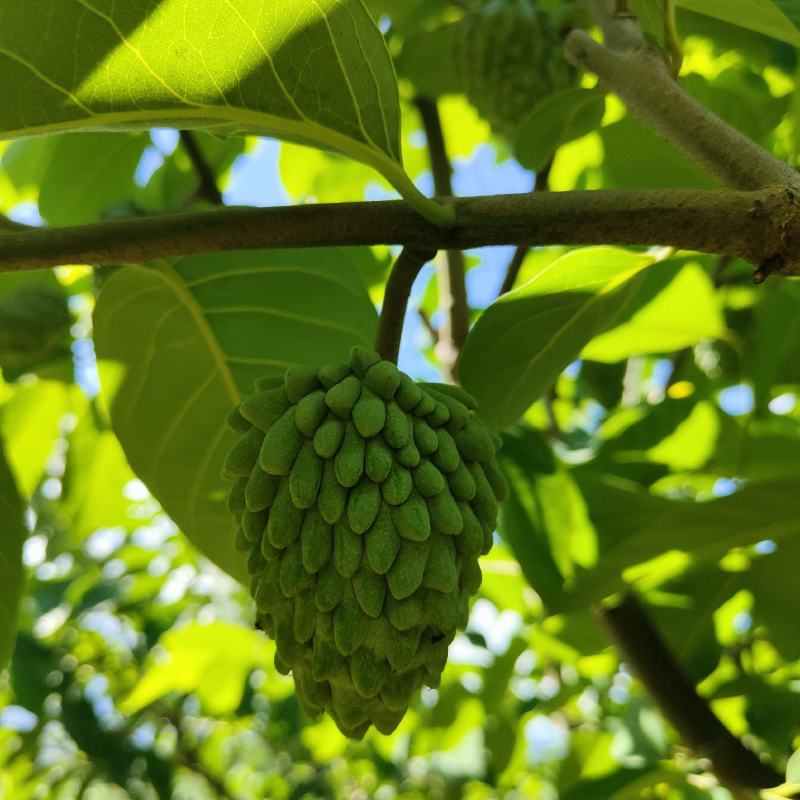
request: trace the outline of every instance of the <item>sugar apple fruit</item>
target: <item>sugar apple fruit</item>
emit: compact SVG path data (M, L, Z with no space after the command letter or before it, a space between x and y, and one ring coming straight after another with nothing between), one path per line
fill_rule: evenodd
M491 549L499 503L508 487L495 459L500 442L475 415L475 400L459 387L417 383L374 352L357 346L346 363L289 368L282 378L263 379L230 415L228 424L241 435L225 461L224 477L233 482L228 503L237 523L237 546L248 554L258 625L276 640L275 666L286 675L292 670L301 706L313 717L326 710L346 736L361 738L372 723L382 734L395 730L419 687L438 685L455 632L466 625L469 600L482 582L477 558Z
M538 8L532 0L494 0L483 8L469 13L459 23L455 36L454 55L462 80L464 93L481 116L489 122L495 132L513 142L520 124L538 103L553 93L569 88L574 84L576 73L564 58L562 29L566 21L566 12L560 14Z

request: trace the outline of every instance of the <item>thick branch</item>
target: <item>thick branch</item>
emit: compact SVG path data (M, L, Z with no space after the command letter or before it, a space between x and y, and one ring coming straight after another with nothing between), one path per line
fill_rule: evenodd
M181 130L179 135L181 143L197 174L200 183L198 194L213 206L223 206L223 198L218 186L216 176L201 150L192 131Z
M644 47L617 49L603 46L583 31L573 31L566 41L566 56L575 66L595 73L606 88L616 93L627 105L631 113L688 156L723 184L733 188L752 190L779 185L800 189L800 181L796 172L701 105L675 82L658 51ZM615 21L630 32L631 26L623 19Z
M0 273L79 263L102 265L146 262L154 259L232 250L396 244L422 249L463 249L494 245L606 244L631 245L665 245L743 258L779 274L800 275L800 226L797 201L791 192L778 188L753 192L685 190L602 191L528 194L453 199L457 221L446 230L429 223L402 201L296 206L260 209L240 208L109 221L82 226L0 233Z
M436 346L437 354L450 379L455 380L459 355L469 332L469 311L465 277L466 271L464 254L460 249L444 251L443 262L438 271L439 304L442 311L443 322L440 328L438 341ZM449 197L453 196L452 183L452 167L447 152L441 120L436 101L420 97L416 103L423 125L427 141L435 192L438 197Z
M764 788L779 785L784 780L775 770L763 763L724 726L698 692L653 625L642 606L633 595L629 595L617 605L599 610L598 615L621 651L623 659L629 664L652 698L688 746L699 754L707 756L712 762L715 774L721 782L734 788Z
M513 255L506 269L506 274L500 289L499 295L505 294L513 289L515 285L530 248L529 246L518 246ZM549 190L549 176L553 163L552 159L547 165L536 174L533 191L536 192L544 192Z
M437 255L435 250L416 250L406 246L395 262L386 285L382 310L375 344L375 348L383 359L397 363L408 302L414 281L424 265Z

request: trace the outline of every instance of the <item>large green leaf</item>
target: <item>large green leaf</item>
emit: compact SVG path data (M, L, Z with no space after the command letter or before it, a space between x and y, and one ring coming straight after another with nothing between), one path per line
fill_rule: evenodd
M14 480L4 455L0 451L0 670L5 667L10 657L13 647L17 628L18 608L25 580L25 574L22 559L22 550L26 532L23 522L23 505Z
M183 259L173 266L127 267L116 272L103 286L95 312L95 343L112 424L132 467L179 526L205 554L233 576L245 581L244 557L234 549L233 524L225 506L226 484L220 479L221 463L236 437L224 425L226 415L259 376L279 374L294 363L319 364L341 360L354 344L371 345L378 317L352 264L352 251L295 251L227 254Z
M770 0L678 0L678 4L686 9L710 16L759 33L765 34L800 48L800 31L782 11Z
M47 461L53 453L57 441L61 434L61 426L64 415L70 410L70 389L63 384L55 381L37 381L20 387L0 410L0 431L5 441L5 453L20 491L26 496L32 495L43 478Z
M216 0L165 0L116 3L109 0L0 0L0 137L10 138L72 130L149 128L157 125L208 129L220 134L243 132L275 136L342 152L377 169L421 211L435 219L443 210L420 195L402 169L399 140L400 114L396 78L382 35L359 0L243 0L221 3Z
M129 198L134 189L134 174L143 152L150 141L144 132L122 135L98 132L90 132L79 135L64 135L27 139L13 143L3 156L2 166L8 169L10 179L21 190L29 186L38 192L38 207L43 218L53 225L70 225L96 221L106 209Z
M597 566L589 571L578 567L572 591L564 596L563 607L555 606L553 610L582 607L615 593L629 582L647 582L659 570L674 569L677 574L695 564L701 564L720 558L732 549L753 545L763 540L784 541L800 535L800 519L797 514L797 477L747 486L731 496L704 503L676 502L633 489L624 483L585 476L579 479L597 536ZM667 553L674 555L674 564L666 566Z
M696 263L672 263L661 265L658 270L649 271L624 315L613 328L598 336L583 350L582 357L592 360L609 363L620 361L634 355L668 353L694 345L706 338L719 338L724 334L725 326L713 284L707 273Z
M191 623L185 627L171 629L160 639L159 646L170 658L154 659L122 704L125 713L134 713L172 692L195 693L208 713L220 716L234 712L241 702L249 673L256 668L264 669L274 654L274 646L254 629L219 621L208 624Z
M525 285L499 298L480 318L468 339L462 355L460 370L463 385L479 399L481 413L489 423L499 428L513 424L536 399L541 396L593 337L608 327L629 299L637 283L632 280L655 261L654 257L607 247L574 250L544 268Z

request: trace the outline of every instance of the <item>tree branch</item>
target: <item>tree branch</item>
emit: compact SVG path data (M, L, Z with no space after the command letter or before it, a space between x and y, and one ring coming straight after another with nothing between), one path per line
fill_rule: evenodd
M528 246L518 246L508 265L503 283L498 294L501 295L511 291L514 287L530 247ZM553 163L552 159L547 165L536 174L534 185L533 192L543 192L548 191L549 185L549 176Z
M763 763L727 729L700 696L634 595L629 594L617 605L597 610L597 614L620 650L623 658L631 667L654 701L690 748L711 760L715 774L722 783L734 788L763 788L780 785L783 781L782 776L771 767Z
M567 59L577 67L595 73L605 88L614 92L625 102L631 113L662 137L682 151L722 184L738 189L753 190L771 186L785 186L796 190L800 189L800 178L793 168L778 159L722 120L695 100L674 81L661 55L656 51L636 42L636 31L641 32L635 18L605 17L599 16L610 46L603 46L583 31L573 31L567 39L565 47ZM598 8L604 0L599 0L592 5Z
M193 133L187 130L181 130L179 134L181 143L198 176L200 183L198 195L214 206L222 206L224 202L217 183L216 175L202 152Z
M413 283L423 266L437 255L435 249L421 250L405 247L393 266L386 285L382 310L376 339L375 348L383 359L397 363L407 307Z
M779 187L755 192L719 190L621 190L528 194L452 199L456 217L453 226L443 229L427 221L403 201L309 205L269 208L234 208L120 220L63 228L28 228L19 232L0 232L0 272L28 270L67 264L141 264L155 259L231 250L400 244L419 249L464 249L495 245L597 244L671 246L743 258L761 267L760 278L767 274L800 275L800 216L795 195Z
M460 353L469 332L469 310L465 277L466 271L464 254L460 249L444 251L444 259L438 271L439 302L443 319L436 348L437 355L448 377L454 382L457 378L457 364ZM427 142L430 161L436 195L440 197L452 197L452 168L447 152L441 120L436 101L419 97L415 102L422 120Z

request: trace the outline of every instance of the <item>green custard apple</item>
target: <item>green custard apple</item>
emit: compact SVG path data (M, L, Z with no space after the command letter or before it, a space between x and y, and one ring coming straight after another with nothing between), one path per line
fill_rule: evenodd
M284 675L292 672L302 707L313 717L326 710L344 734L359 739L372 724L382 733L394 731L421 686L438 686L450 643L467 622L469 601L482 581L477 558L491 549L499 502L507 495L507 484L495 458L500 441L475 414L475 400L459 387L417 383L375 352L356 346L347 363L289 368L282 378L263 379L230 415L229 426L242 435L225 460L224 477L233 482L228 503L237 523L237 546L248 553L258 625L276 641L275 665Z
M481 116L489 122L495 132L514 142L519 126L537 104L553 93L570 88L575 82L575 72L563 56L563 27L565 15L539 8L532 0L495 0L483 8L467 14L459 23L455 36L454 55L466 96Z

